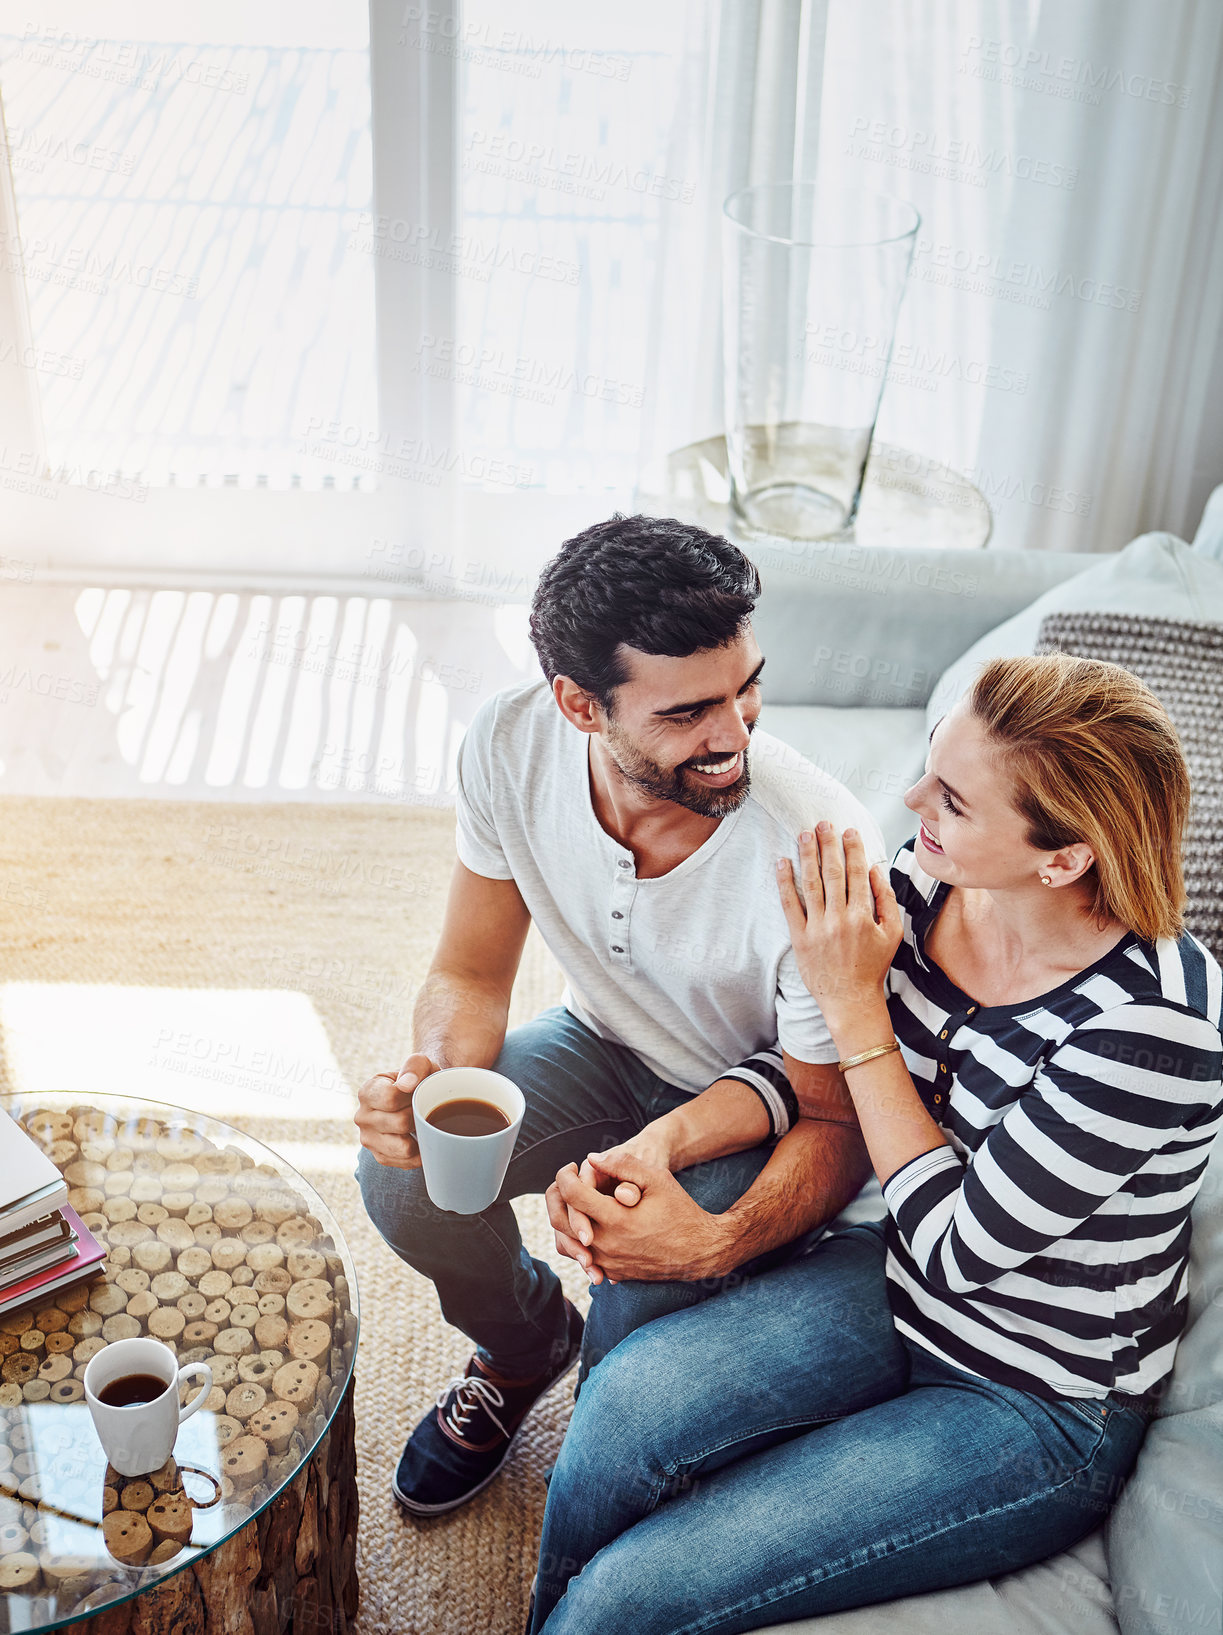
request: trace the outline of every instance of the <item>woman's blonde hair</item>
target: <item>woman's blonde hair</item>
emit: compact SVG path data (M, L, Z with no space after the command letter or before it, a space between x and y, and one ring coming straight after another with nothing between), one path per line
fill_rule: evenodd
M1078 841L1093 851L1095 894L1091 912L1101 923L1113 918L1147 940L1181 935L1185 897L1181 848L1190 802L1189 777L1177 733L1165 708L1143 682L1119 665L1061 654L993 660L985 666L968 695L968 705L1000 748L1014 781L1014 805L1029 824L1028 843L1039 850L1055 850Z

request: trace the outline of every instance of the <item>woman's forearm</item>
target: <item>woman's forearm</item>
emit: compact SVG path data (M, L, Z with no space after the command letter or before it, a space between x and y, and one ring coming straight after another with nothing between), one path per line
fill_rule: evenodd
M893 1051L847 1070L844 1075L875 1173L882 1185L905 1164L922 1154L948 1144L945 1135L927 1111L899 1051ZM893 1041L894 1035L885 999L881 993L877 1002L865 1005L856 1012L828 1023L843 1060Z

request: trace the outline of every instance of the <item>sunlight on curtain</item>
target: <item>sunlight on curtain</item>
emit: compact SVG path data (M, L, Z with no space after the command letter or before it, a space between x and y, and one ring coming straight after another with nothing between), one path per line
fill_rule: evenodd
M1214 97L1223 58L1223 10L1205 0L1108 0L1068 6L1029 0L829 0L818 137L820 179L906 200L920 210L922 223L882 400L877 437L910 452L905 474L937 485L941 461L971 477L994 510L994 546L1071 550L1115 550L1146 526L1192 533L1206 495L1223 468L1223 417L1210 412L1223 364L1223 284L1218 239L1223 170ZM757 64L733 28L741 13L730 1L713 11L685 118L672 124L669 169L700 168L703 211L694 214L664 202L659 239L643 462L721 431L720 264L715 227L722 200L739 184L762 179L751 163L761 120L770 109ZM831 363L848 369L883 368L860 335L826 337ZM788 174L773 153L768 179Z
M374 267L454 280L453 333L420 333L384 368L423 371L455 390L459 448L436 438L484 509L437 525L440 555L476 544L480 571L538 565L513 529L541 538L523 495L576 499L583 517L626 503L649 461L722 430L721 206L745 182L811 175L911 201L923 220L882 401L878 438L971 476L993 508L995 546L1113 550L1146 525L1189 531L1223 460L1223 415L1211 412L1223 373L1223 284L1217 240L1223 169L1212 104L1223 58L1223 9L1211 0L1085 0L1071 7L1033 0L628 0L615 7L575 8L561 0L464 0L455 32L423 19L419 43L457 72L457 231L373 214L367 10L355 0L320 6L219 0L195 22L141 0L88 7L83 0L37 0L0 41L20 239L0 246L25 271L52 467L63 479L370 488L378 425L374 321ZM843 367L884 366L839 335L828 342Z
M1178 0L1154 10L1141 5L945 4L917 9L895 0L832 0L821 143L825 162L864 189L889 191L916 203L923 219L878 429L879 436L969 472L995 511L995 543L1057 549L1115 549L1146 525L1193 528L1187 514L1159 514L1164 472L1176 462L1183 382L1168 378L1180 328L1195 324L1201 292L1184 285L1193 241L1202 229L1197 192L1212 125L1210 64L1219 62L1219 9ZM1199 341L1217 338L1220 313L1216 280L1215 308Z
M272 0L235 17L218 8L151 10L139 0L112 0L103 8L36 0L0 38L0 72L21 235L1 248L25 273L51 473L67 482L215 483L278 487L371 486L373 481L312 453L311 433L335 421L375 427L368 11L358 0L334 0L324 11Z
M557 493L577 491L627 497L636 476L648 368L649 323L660 216L666 198L695 213L694 179L668 170L665 159L679 99L691 5L625 0L615 7L576 9L560 0L538 0L509 12L495 0L465 0L460 55L464 85L460 134L460 241L453 259L458 291L458 334L435 342L436 361L458 385L463 440L489 458L529 468L530 484Z

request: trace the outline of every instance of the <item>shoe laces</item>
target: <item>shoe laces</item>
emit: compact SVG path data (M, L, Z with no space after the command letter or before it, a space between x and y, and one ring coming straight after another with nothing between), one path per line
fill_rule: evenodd
M436 1405L455 1434L461 1437L465 1434L471 1415L481 1408L504 1437L510 1435L493 1409L506 1407L504 1396L496 1385L479 1375L456 1376L439 1394Z

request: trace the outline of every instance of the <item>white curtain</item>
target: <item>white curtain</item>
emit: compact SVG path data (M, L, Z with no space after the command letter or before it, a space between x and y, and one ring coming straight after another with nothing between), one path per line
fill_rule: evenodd
M1214 0L1057 0L828 0L826 24L818 6L711 4L695 8L674 165L701 166L700 209L667 204L658 266L643 461L721 430L720 206L736 185L803 174L905 198L920 210L922 223L876 436L971 475L992 506L995 546L1110 551L1149 527L1191 534L1210 488L1223 478L1223 8Z
M676 448L722 431L721 245L723 201L734 191L754 183L815 175L818 162L821 97L825 76L825 38L830 0L689 0L685 55L666 161L667 173L694 179L694 198L666 203L661 216L648 354L652 365L644 396L643 466Z

